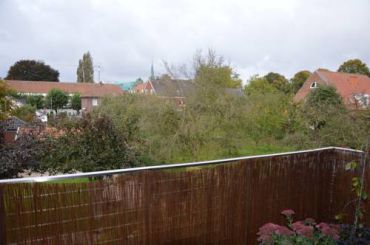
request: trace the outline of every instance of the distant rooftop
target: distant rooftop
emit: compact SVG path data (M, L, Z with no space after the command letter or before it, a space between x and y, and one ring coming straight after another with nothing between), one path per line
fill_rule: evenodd
M12 89L20 93L46 94L52 89L59 89L64 91L68 93L79 93L83 97L101 97L109 95L116 96L122 94L123 90L119 86L111 84L95 83L75 83L57 82L35 81L28 81L10 80L6 80L7 85Z

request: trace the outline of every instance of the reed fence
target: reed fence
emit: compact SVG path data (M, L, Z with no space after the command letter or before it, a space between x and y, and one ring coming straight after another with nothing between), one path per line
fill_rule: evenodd
M340 148L325 148L315 150L213 161L189 164L184 164L63 176L49 179L39 178L0 181L0 244L197 244L256 244L258 228L267 222L284 222L283 218L280 214L281 210L289 208L295 210L298 218L311 217L319 221L335 222L334 216L339 213L346 212L350 221L353 210L351 204L344 208L353 198L351 191L351 179L355 173L345 171L345 164L353 160L359 162L364 153ZM68 182L55 181L66 178L72 180ZM366 178L370 177L367 163ZM81 182L81 178L89 178L89 181ZM368 183L365 188L369 191Z

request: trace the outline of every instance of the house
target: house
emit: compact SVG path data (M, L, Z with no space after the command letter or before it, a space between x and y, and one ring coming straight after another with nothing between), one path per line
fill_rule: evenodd
M132 92L138 94L153 94L153 89L152 85L150 81L142 83L137 84L135 87L134 87Z
M322 85L332 86L335 87L338 93L342 97L343 101L347 108L352 109L366 109L370 107L370 78L365 75L347 73L339 72L333 72L328 70L322 69L318 69L307 79L295 96L293 101L297 102L304 101L308 94L319 86Z
M161 98L167 99L174 100L177 106L181 107L185 106L185 99L192 95L196 93L197 89L196 83L192 80L176 79L172 79L169 75L164 75L159 78L153 79L141 84L138 84L135 88L135 93L142 94L146 94L155 95ZM224 90L226 94L234 96L234 95L239 97L243 96L243 92L241 88L237 89L232 88L228 88Z
M34 81L27 81L5 80L9 88L21 94L26 95L39 95L46 96L48 92L52 89L58 89L62 90L70 95L77 93L79 93L81 98L81 108L87 111L91 111L94 107L99 105L102 98L106 96L117 96L123 94L124 92L119 86L111 84L95 83L76 83L56 82Z
M1 140L5 143L10 143L14 142L17 136L17 132L18 132L20 128L27 126L27 123L22 120L14 116L2 121L0 121L0 130L2 133L3 139Z

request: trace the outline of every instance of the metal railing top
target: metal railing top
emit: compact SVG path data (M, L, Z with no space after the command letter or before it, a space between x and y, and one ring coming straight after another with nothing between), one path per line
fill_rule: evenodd
M324 147L322 148L318 148L307 150L296 151L279 153L259 155L232 158L213 160L185 163L167 164L139 167L120 169L100 171L79 173L58 175L50 176L32 177L20 178L6 179L0 180L0 184L23 183L31 183L53 181L67 179L88 177L92 177L109 175L125 173L129 173L146 170L159 170L175 168L192 167L213 164L220 164L224 163L256 158L279 156L295 154L299 154L333 149L354 152L362 153L363 151L346 148L338 147Z

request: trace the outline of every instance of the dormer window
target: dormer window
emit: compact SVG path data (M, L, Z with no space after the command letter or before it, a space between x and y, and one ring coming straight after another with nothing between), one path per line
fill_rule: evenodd
M317 88L318 86L317 82L313 82L310 86L311 89Z

